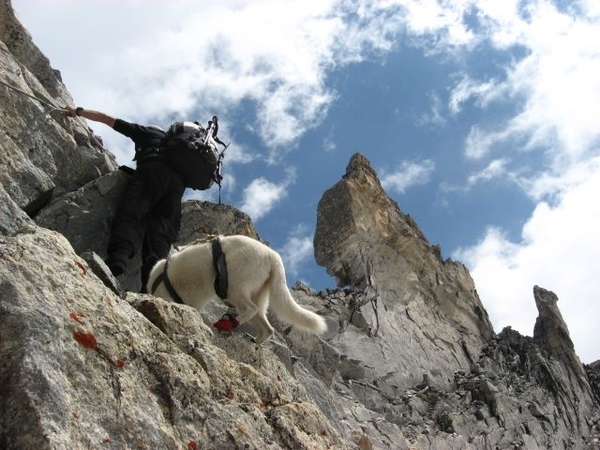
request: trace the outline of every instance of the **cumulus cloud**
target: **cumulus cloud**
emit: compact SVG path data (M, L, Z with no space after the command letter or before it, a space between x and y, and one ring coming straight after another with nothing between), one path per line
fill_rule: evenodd
M78 103L117 114L138 122L150 121L167 122L184 118L202 119L218 113L224 116L244 101L255 109L255 129L268 149L291 145L321 118L335 98L335 93L325 84L328 73L337 66L361 60L365 51L388 50L401 24L399 18L392 20L379 3L362 5L357 12L353 6L331 0L308 1L304 0L216 2L197 4L182 0L175 0L154 8L142 8L137 0L91 0L81 4L63 0L47 4L25 0L15 0L15 9L37 8L35 19L55 23L70 23L70 29L60 33L50 32L45 38L41 49L56 48L51 53L58 56L52 63L64 71L66 83ZM350 21L357 14L364 15L364 21ZM103 46L98 45L98 36L102 36ZM83 22L80 17L94 17Z
M493 133L483 130L475 124L470 130L465 141L465 148L464 152L466 157L470 159L480 159L490 153L494 145L495 144L502 139L503 133Z
M495 99L501 96L502 88L496 80L480 81L474 80L468 76L464 76L451 90L449 102L449 109L454 114L461 112L463 103L473 99L477 106L483 108Z
M519 55L506 65L504 78L479 80L464 72L450 91L448 108L460 121L466 103L482 111L510 100L516 101L517 109L502 121L488 124L475 120L465 140L464 153L468 160L481 160L486 168L467 177L464 187L471 188L483 181L502 178L523 185L524 193L538 203L522 230L522 239L512 243L501 229L494 227L488 229L477 244L458 251L452 256L466 262L496 329L509 325L531 336L537 314L531 288L536 284L554 291L560 298L559 306L570 328L578 352L584 361L590 362L598 357L595 342L600 338L591 317L597 317L599 312L595 298L598 287L597 275L590 261L598 260L597 229L600 219L600 211L594 198L599 189L600 117L595 111L600 101L600 56L595 45L600 39L600 10L596 2L584 1L574 2L566 12L554 2L544 1L528 2L508 1L504 2L479 2L443 3L459 12L472 7L481 28L476 39L466 42L465 47L485 41L500 50L519 49ZM461 45L460 40L452 39L448 19L453 13L443 13L436 21L431 18L415 24L413 29L437 35L447 45ZM514 158L519 172L528 173L527 179L508 169ZM537 153L537 158L518 158L522 152Z
M532 335L537 313L533 299L532 288L537 285L555 292L559 298L559 309L568 324L578 324L570 327L571 337L581 358L588 363L598 358L596 342L599 337L596 318L600 316L600 304L590 298L590 294L597 291L597 268L594 262L600 260L600 247L594 245L600 225L600 205L597 201L597 194L600 190L600 156L586 164L572 169L567 176L571 181L553 205L541 201L523 228L521 241L511 242L500 229L490 228L477 245L456 251L453 257L466 263L477 284L479 295L490 314L496 331L509 324L525 335Z
M466 192L477 189L482 183L491 182L497 180L504 184L508 183L512 183L522 187L529 184L530 180L523 179L519 174L510 170L509 166L510 160L506 158L491 160L486 166L479 170L475 171L468 175L465 181L460 184L452 184L448 182L444 182L439 185L440 191L445 193L458 192Z
M448 46L459 46L472 45L476 39L476 35L463 20L466 14L470 12L474 2L467 1L459 2L419 1L410 0L398 2L402 7L406 23L411 34L433 37L433 40L428 40L428 52L448 52Z
M430 106L428 111L420 116L418 120L418 123L423 126L427 126L434 127L441 126L445 125L446 121L442 112L443 106L442 101L437 93L433 92L429 92L427 96L429 100Z
M474 174L470 175L467 179L467 186L471 188L481 182L496 179L501 177L506 178L507 174L507 167L508 160L503 158L491 161L484 169ZM512 177L509 173L509 178Z
M410 161L402 161L399 165L393 172L386 173L385 169L380 171L381 175L380 178L382 186L387 190L394 191L401 194L407 189L412 186L426 184L429 180L431 175L435 169L435 163L431 160L423 160L418 162Z
M474 128L468 146L473 140L486 143L510 140L514 132L527 134L529 147L557 140L575 158L599 138L596 106L600 100L600 62L594 45L599 39L598 14L585 18L566 14L549 1L526 3L516 1L496 2L466 1L462 2L412 1L360 2L352 7L336 1L306 1L220 2L198 5L182 0L175 0L158 8L139 8L139 1L91 0L81 4L60 0L48 4L35 2L37 19L52 23L71 22L71 28L65 33L50 32L45 38L41 48L56 47L54 65L64 70L65 81L78 102L137 121L169 122L176 118L206 118L217 112L224 116L243 101L255 106L255 130L268 148L292 145L324 115L337 96L326 83L327 75L338 67L364 59L369 53L391 51L397 44L397 36L405 31L408 40L433 36L437 53L447 53L453 48L469 49L485 40L498 48L522 47L528 55L507 68L506 80L476 80L466 73L453 89L448 107L456 114L469 98L482 107L504 95L524 98L522 111L500 129ZM579 3L591 15L597 10L591 1ZM14 0L16 9L30 7L31 0ZM102 36L105 45L98 47L97 36ZM477 28L467 20L476 17ZM88 15L93 21L79 20Z
M243 202L240 209L245 212L255 221L257 221L269 212L273 207L277 203L286 195L285 185L279 185L271 182L263 178L254 179L244 190L243 197Z
M290 234L284 245L279 251L285 265L287 276L298 277L301 273L301 269L306 262L314 258L313 240L312 233L303 225L298 225Z
M600 100L600 58L595 44L600 38L600 29L598 20L565 14L549 2L528 3L526 16L518 12L514 4L510 7L492 8L493 1L479 4L484 17L491 43L500 48L520 46L527 55L508 66L505 80L488 80L478 81L466 76L456 84L450 96L449 107L452 112L459 113L464 102L472 98L478 107L484 108L496 101L502 102L508 97L521 99L522 106L516 114L502 123L486 129L476 124L467 138L465 153L471 157L482 157L496 144L521 142L513 148L519 150L546 149L549 163L555 170L562 170L565 164L589 156L588 152L600 140L600 116L594 113Z
M278 184L261 177L253 180L244 190L242 202L240 209L251 217L254 222L259 220L266 215L279 203L287 196L287 189L295 180L295 173L292 169L288 169L286 180Z

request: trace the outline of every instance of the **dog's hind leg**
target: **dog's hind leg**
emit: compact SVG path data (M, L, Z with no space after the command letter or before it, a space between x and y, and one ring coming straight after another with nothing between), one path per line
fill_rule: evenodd
M255 303L257 308L257 312L251 321L257 330L258 334L254 341L259 345L271 338L274 332L274 330L267 319L267 311L269 304L269 297L271 277L269 277L263 284L255 297Z
M259 312L252 318L251 322L257 330L258 334L255 339L255 343L259 345L271 338L274 332L274 330L262 312Z
M238 322L239 320L240 325L253 319L258 312L258 309L254 303L247 299L237 297L234 302L231 298L229 301L234 304L239 314L237 318Z
M261 344L270 338L273 334L274 330L268 321L266 317L269 302L270 276L255 294L250 296L239 293L234 302L240 315L237 318L240 324L242 324L248 321L257 329L258 334L254 341L258 344Z

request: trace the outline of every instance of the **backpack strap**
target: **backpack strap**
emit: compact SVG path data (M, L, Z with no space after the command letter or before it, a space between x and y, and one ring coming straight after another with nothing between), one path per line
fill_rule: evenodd
M166 289L171 297L175 302L180 304L184 304L183 300L176 291L171 282L167 274L168 266L169 261L170 257L167 257L163 271L156 279L153 284L151 290L151 294L154 294L160 284L160 283L164 283Z
M220 298L224 300L227 299L228 283L228 275L225 255L222 250L221 242L219 236L212 240L213 262L216 274L214 285L215 291Z

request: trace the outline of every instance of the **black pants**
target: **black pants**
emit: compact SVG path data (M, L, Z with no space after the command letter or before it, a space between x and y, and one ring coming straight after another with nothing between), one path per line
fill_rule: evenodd
M185 189L182 178L162 159L150 159L139 164L125 192L113 221L111 234L108 247L108 255L113 257L132 258L141 245L142 253L142 267L141 272L142 292L144 292L150 271L157 261L166 257L169 253L171 244L176 240L179 232L181 215L181 199Z

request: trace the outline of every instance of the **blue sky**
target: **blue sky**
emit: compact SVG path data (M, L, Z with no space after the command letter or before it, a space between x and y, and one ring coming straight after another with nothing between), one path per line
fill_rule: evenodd
M324 191L339 181L353 152L367 156L387 191L405 213L412 215L430 242L441 245L443 255L466 264L497 332L508 325L530 336L537 316L531 288L536 284L555 292L580 358L587 363L599 359L600 262L600 113L600 3L595 0L567 1L530 0L380 1L287 0L175 1L105 0L12 0L15 9L36 42L62 76L77 105L100 110L131 121L168 126L173 120L221 118L221 138L234 142L226 154L223 200L250 214L261 236L283 255L290 285L299 278L318 290L336 284L314 261L312 243L318 202ZM133 151L129 141L99 124L91 125L122 164L129 164ZM191 198L217 200L217 189L188 193Z

